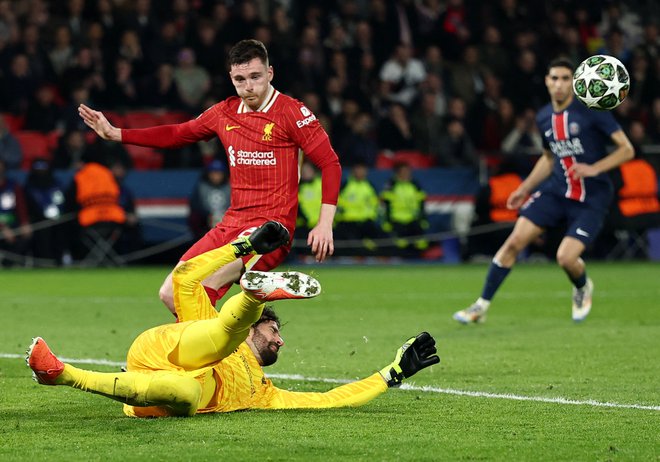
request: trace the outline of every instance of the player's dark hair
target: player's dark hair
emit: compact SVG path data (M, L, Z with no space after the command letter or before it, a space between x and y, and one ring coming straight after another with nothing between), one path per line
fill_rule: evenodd
M557 67L561 67L568 68L572 73L575 68L573 62L569 59L565 57L559 57L552 60L548 65L547 70L547 74L549 74L551 69Z
M255 322L252 327L255 327L260 324L266 322L273 321L277 324L278 328L282 327L280 319L271 306L266 306L263 310L262 314L258 321Z
M247 63L255 58L257 58L267 66L269 62L268 53L264 44L260 41L253 39L248 39L237 42L229 52L228 63L230 67L234 65L244 64Z

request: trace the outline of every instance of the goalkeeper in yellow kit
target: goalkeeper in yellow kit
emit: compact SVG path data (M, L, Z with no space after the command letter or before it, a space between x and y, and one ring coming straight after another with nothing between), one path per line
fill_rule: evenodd
M262 368L275 363L280 348L284 343L279 330L279 320L273 310L265 307L265 302L280 299L309 298L320 294L320 285L314 278L297 272L276 273L246 272L240 280L242 291L227 301L218 313L211 304L202 285L203 281L223 265L248 254L265 254L289 242L288 231L280 223L270 221L258 228L251 235L193 258L176 268L173 278L176 311L180 322L152 328L138 336L127 354L127 372L105 373L83 370L61 362L51 351L43 339L37 336L28 350L26 359L36 381L45 385L65 385L105 396L125 403L124 411L128 416L146 417L169 416L191 416L197 413L222 412L249 409L324 408L362 405L424 368L439 362L433 338L425 332L409 339L397 352L394 362L368 378L338 387L324 393L292 392L277 388L266 377Z

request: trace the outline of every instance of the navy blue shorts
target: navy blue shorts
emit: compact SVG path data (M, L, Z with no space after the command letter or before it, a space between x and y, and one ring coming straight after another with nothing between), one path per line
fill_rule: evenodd
M521 208L520 215L525 217L541 228L555 227L566 225L567 229L565 235L573 237L581 241L587 246L595 240L601 230L608 211L591 207L587 204L552 194L536 191Z

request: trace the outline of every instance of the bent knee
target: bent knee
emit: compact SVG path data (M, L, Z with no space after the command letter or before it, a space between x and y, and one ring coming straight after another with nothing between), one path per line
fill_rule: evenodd
M574 255L569 253L558 251L556 255L556 261L559 266L565 269L574 266L577 261L577 257Z

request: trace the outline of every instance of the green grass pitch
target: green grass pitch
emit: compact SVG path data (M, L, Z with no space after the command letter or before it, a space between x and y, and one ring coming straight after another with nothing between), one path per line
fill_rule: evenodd
M551 461L660 460L660 265L649 263L590 263L588 270L595 283L594 307L589 318L578 326L570 320L570 286L561 270L552 264L520 264L501 288L484 325L460 326L450 318L453 312L470 304L479 293L486 269L483 265L445 266L347 267L321 266L310 268L323 284L323 294L314 300L281 302L275 305L284 321L283 334L286 344L276 365L267 369L277 386L297 390L327 391L337 381L365 377L390 362L397 347L408 337L426 329L436 337L442 362L412 378L411 389L392 390L362 408L321 411L252 411L181 418L140 420L124 417L119 403L73 389L41 386L33 382L21 356L33 336L43 336L58 355L71 358L121 362L134 337L147 328L172 320L157 298L157 290L168 268L0 271L2 333L0 344L0 460L366 460L492 460ZM117 370L116 366L86 365L99 371Z

